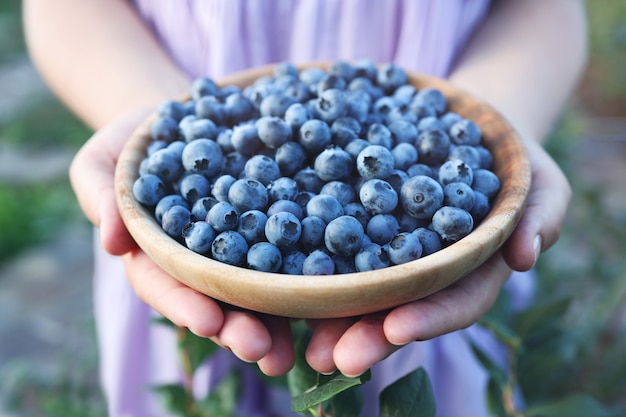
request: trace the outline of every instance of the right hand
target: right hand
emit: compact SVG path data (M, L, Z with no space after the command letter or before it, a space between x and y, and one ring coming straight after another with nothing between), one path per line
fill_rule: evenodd
M82 210L90 221L99 229L102 247L109 253L123 258L128 281L139 298L177 326L187 328L199 336L210 338L219 345L230 350L241 359L247 362L257 362L261 370L269 376L284 375L294 364L294 354L289 321L285 318L226 308L215 300L192 289L183 284L157 266L137 245L126 229L118 211L114 188L114 175L116 162L124 145L133 132L154 109L150 108L141 108L126 113L95 133L77 153L70 167L70 181Z

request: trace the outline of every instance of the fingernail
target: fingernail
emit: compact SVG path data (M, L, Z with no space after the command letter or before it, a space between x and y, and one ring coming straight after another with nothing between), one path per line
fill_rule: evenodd
M535 257L535 261L536 263L541 253L542 244L542 240L540 235L536 235L533 241L533 246Z

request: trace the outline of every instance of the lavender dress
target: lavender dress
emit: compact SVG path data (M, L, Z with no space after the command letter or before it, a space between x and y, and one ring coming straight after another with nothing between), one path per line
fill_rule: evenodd
M488 10L490 0L273 0L136 0L135 4L139 13L177 63L192 77L204 75L216 78L248 67L286 60L297 62L340 59L349 60L368 58L381 62L393 61L406 68L444 77L448 74L458 53ZM106 255L96 243L95 305L101 363L101 376L111 416L164 417L149 386L178 382L182 378L177 359L175 336L168 328L152 323L155 313L136 297L126 280L120 259ZM420 366L429 373L437 399L438 415L448 417L487 416L484 392L487 376L473 356L465 339L468 335L498 358L500 349L489 333L477 326L428 341L411 343L375 366L372 371L373 379L364 386L366 392L363 416L378 416L377 394L387 385ZM243 371L243 395L239 414L246 417L291 416L288 393L261 384L250 365L242 363L227 351L222 351L196 374L196 385L204 395L232 368ZM521 273L508 283L518 295L529 280Z

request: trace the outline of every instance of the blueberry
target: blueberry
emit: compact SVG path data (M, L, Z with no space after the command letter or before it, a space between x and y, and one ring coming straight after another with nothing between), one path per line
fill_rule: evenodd
M161 225L163 230L170 236L176 239L181 239L183 230L191 221L191 215L189 209L183 206L177 205L172 207L163 214Z
M236 151L229 153L225 155L223 159L223 163L221 173L225 175L230 175L236 178L240 177L243 171L248 158L242 154Z
M486 195L479 191L474 191L475 200L473 206L470 210L470 214L472 215L475 224L480 223L486 217L489 212L491 208L489 199Z
M358 155L356 159L356 166L360 176L366 179L384 179L390 175L394 168L394 158L389 149L383 146L377 145L370 145L362 150Z
M188 203L183 197L178 194L169 194L160 199L156 205L154 211L155 219L160 225L162 221L163 214L172 207L178 205L182 206L189 209Z
M328 223L325 229L324 236L324 242L327 249L334 254L340 256L351 256L356 254L361 247L364 234L364 229L360 222L354 217L346 215L342 215Z
M471 168L474 169L479 169L481 165L481 155L477 147L468 145L457 145L452 148L449 154L448 159L457 159L461 160Z
M216 232L222 232L228 230L234 230L238 227L239 221L239 214L233 205L225 201L221 201L217 203L208 211L206 220Z
M233 176L228 174L224 174L216 178L214 182L211 190L211 194L219 201L228 201L228 192L231 186L237 179Z
M417 163L418 157L418 152L416 148L410 143L403 142L397 144L391 151L392 155L394 159L394 168L400 170L405 171L411 166Z
M289 177L279 177L270 182L267 187L268 192L270 201L285 200L289 200L294 201L299 191L297 182L293 179Z
M174 118L167 116L159 116L151 123L150 127L150 131L152 139L158 141L163 141L169 143L176 140L180 137L180 131L178 123Z
M265 225L267 221L267 215L263 212L259 210L250 210L240 214L239 222L237 230L244 238L250 244L265 240Z
M436 179L436 175L431 166L421 163L417 163L407 168L406 173L410 177L421 175L429 176L430 177Z
M335 269L334 274L344 274L353 273L357 272L354 260L354 256L342 256L332 255L331 257L335 265Z
M192 82L191 89L191 96L193 100L197 100L203 96L212 95L217 95L219 92L219 88L215 82L211 79L206 77L198 77Z
M372 123L367 129L365 137L368 142L373 145L379 145L384 147L388 149L391 149L393 145L393 140L391 132L387 126L381 123Z
M346 95L344 91L336 88L330 88L323 91L316 101L316 112L322 120L330 124L338 118L341 117L346 116L348 112L348 107Z
M422 246L417 236L407 232L401 232L394 236L388 244L387 251L391 263L397 265L409 262L418 259L422 256Z
M326 226L326 222L317 216L308 216L302 219L301 224L302 231L301 232L300 243L308 252L321 248L324 242L324 233Z
M315 250L304 259L303 264L303 271L302 271L304 275L333 275L335 271L335 267L334 263L332 259L328 254L321 250Z
M302 207L305 216L307 215L306 208L306 207L308 203L316 194L308 191L299 191L295 199L295 202Z
M134 198L139 202L144 205L151 207L156 205L160 199L164 197L167 193L167 189L164 182L157 176L153 174L146 174L141 176L134 181L132 190Z
M391 185L386 181L378 179L372 179L365 182L361 187L359 191L359 196L361 203L370 214L384 214L393 212L396 208L398 204L398 195Z
M345 151L349 153L354 161L356 160L360 152L367 147L371 145L367 140L360 138L356 138L351 141L344 147Z
M473 219L468 211L455 207L445 206L436 211L432 219L432 227L441 237L442 241L449 243L453 243L458 241L470 233L473 228Z
M482 145L477 145L479 146L475 146L480 156L480 168L485 169L491 169L491 168L493 164L493 156L490 150L486 148L486 147Z
M500 181L496 174L489 170L485 169L475 169L473 173L472 189L480 192L484 194L489 198L495 197L500 188Z
M184 104L178 101L170 100L166 100L159 105L157 110L157 114L162 117L168 117L173 119L178 122L187 115L187 110Z
M424 132L434 130L438 130L445 131L447 127L442 123L440 119L435 116L428 116L419 120L417 124L417 128L419 132Z
M299 142L309 154L316 154L330 144L332 139L330 127L326 122L318 119L312 119L305 122L300 129L298 138Z
M435 180L427 176L420 175L409 178L402 186L400 196L401 205L408 214L418 219L428 219L442 206L444 197L441 185Z
M347 91L346 95L348 111L346 116L354 119L361 123L365 122L367 119L371 101L371 96L367 93L363 91Z
M344 214L343 208L340 202L334 196L323 194L319 194L314 196L313 196L307 204L306 209L307 215L312 216L316 216L322 218L327 224L334 219Z
M386 251L382 246L375 243L371 243L363 247L355 256L355 269L360 272L382 269L390 266L391 262Z
M246 163L244 167L245 176L250 179L256 179L264 185L268 185L274 180L280 177L280 168L274 159L264 155L254 155Z
M304 123L312 118L312 116L308 108L301 103L297 102L288 107L286 111L285 110L284 120L292 129L296 133Z
M371 217L370 215L360 202L347 203L349 204L344 205L344 214L352 216L356 218L361 224L365 228Z
M325 181L333 181L343 179L347 177L352 173L353 165L353 160L349 153L340 147L331 145L318 154L314 161L314 168L318 177Z
M469 185L471 185L473 181L473 169L463 161L458 159L454 159L447 161L440 166L438 173L439 182L444 186L449 183L454 182L463 182Z
M376 64L373 60L365 58L366 59L360 59L356 61L353 65L355 72L355 77L364 77L372 81L376 80L377 72L377 68Z
M180 155L175 151L167 147L154 152L149 156L146 168L148 173L159 176L164 182L168 183L176 180L183 173L184 169L182 164Z
M378 214L371 217L366 227L366 232L372 242L383 245L388 243L394 235L398 233L400 228L398 220L394 215L388 214Z
M353 187L345 182L339 181L330 181L324 185L320 191L320 194L330 195L336 198L344 208L348 204L356 200L356 193Z
M216 234L212 227L206 221L198 221L194 222L190 222L183 228L182 233L186 247L195 252L202 254L206 254L210 251L212 242L215 238Z
M181 179L179 185L179 192L186 200L193 204L198 199L209 195L211 188L210 182L205 176L198 174L188 174Z
M315 67L307 68L301 70L298 76L300 80L304 83L308 85L314 85L320 81L326 74L326 73L323 69Z
M261 210L265 209L268 203L268 194L264 185L259 181L252 179L239 179L230 186L228 196L228 200L236 209L240 213L250 210Z
M259 137L256 125L251 123L241 124L233 127L233 132L231 136L231 142L235 150L243 155L248 157L257 152L262 145L261 139Z
M257 132L260 140L265 144L265 146L271 149L276 149L292 139L292 127L280 117L270 116L260 117L256 122Z
M248 245L245 239L237 232L229 230L218 234L213 241L211 247L211 255L216 260L228 264L236 266L244 266L246 262L248 249Z
M303 264L306 256L303 252L297 251L290 251L283 255L283 260L282 265L279 272L286 274L293 275L303 275Z
M293 214L289 212L279 212L268 217L265 227L265 233L267 240L280 248L286 248L293 247L298 241L300 239L302 230L300 220Z
M294 201L288 200L277 200L269 206L266 213L268 217L279 212L289 212L293 214L300 220L304 217L304 211L300 205Z
M247 255L247 267L254 270L269 272L278 272L282 265L282 255L279 249L274 245L268 242L259 242L250 246Z
M184 138L186 142L191 142L197 139L215 139L218 133L218 129L216 125L212 120L206 119L196 119L182 125L181 130Z
M344 79L348 82L355 76L356 72L355 68L350 63L346 61L339 60L331 63L327 71L330 74L338 76Z
M398 101L405 104L410 104L414 97L417 92L416 87L410 84L406 84L401 86L400 86L393 92L392 97Z
M337 75L331 74L326 73L316 84L316 92L318 97L322 95L325 90L332 89L345 90L348 84L348 82L343 78Z
M451 182L443 187L444 195L444 205L456 207L469 211L474 206L475 198L474 190L468 185L462 182Z
M296 77L299 75L299 71L297 67L293 63L289 61L280 61L275 67L273 71L274 77L280 77L286 75Z
M232 143L232 136L233 130L230 128L223 128L218 134L216 140L221 149L223 154L227 154L231 152L236 151Z
M142 163L146 163L148 158L154 153L159 150L167 148L168 144L168 142L161 140L154 141L154 140L149 143L147 148L146 151L146 157L142 162Z
M462 118L459 114L449 111L439 117L441 121L445 127L445 131L448 132L451 127L457 122L463 119Z
M420 227L410 232L417 237L422 247L422 256L426 256L430 254L434 253L440 250L442 246L441 240L439 234L433 230L424 227Z
M291 141L284 144L277 149L274 158L279 167L282 174L285 175L291 176L300 170L304 168L307 159L307 155L305 149L300 143Z
M466 145L475 146L480 144L481 140L481 133L480 129L476 123L468 119L462 119L451 126L449 131L452 143L459 145Z
M391 134L392 139L395 144L406 143L414 144L416 142L418 135L418 130L415 124L410 122L406 120L394 120L387 126Z
M296 172L293 178L298 183L298 188L302 191L308 191L316 194L320 192L322 188L325 183L317 174L316 170L311 167L306 167Z
M194 202L191 208L191 212L192 220L197 221L202 220L206 220L208 212L214 205L218 203L218 200L211 196L207 196L198 199Z
M443 114L446 110L447 106L447 100L444 94L439 90L435 88L430 87L424 88L418 91L413 100L414 105L421 105L428 106L432 107L435 111L437 115Z
M450 148L450 140L448 134L441 130L429 130L420 134L415 144L419 155L418 160L421 163L433 166L441 164L447 159Z
M224 101L224 110L226 121L230 126L234 126L240 123L250 119L257 115L255 111L255 105L241 92L235 92L228 95Z
M407 181L409 177L406 172L398 169L394 169L391 174L387 177L385 181L389 183L399 197L402 185Z
M224 103L214 96L204 96L195 101L195 114L202 119L207 119L218 125L224 124L226 119L226 112Z
M270 116L283 117L286 111L289 106L296 102L294 98L284 93L280 92L281 93L272 93L263 98L260 104L259 109L261 116Z
M397 88L407 83L407 75L403 68L394 63L385 63L379 67L376 77L376 81L378 86L388 93L392 93Z
M201 174L208 178L212 177L218 173L222 167L224 159L222 152L219 146L215 141L208 139L196 139L186 145L182 153L182 162L185 169L191 173Z

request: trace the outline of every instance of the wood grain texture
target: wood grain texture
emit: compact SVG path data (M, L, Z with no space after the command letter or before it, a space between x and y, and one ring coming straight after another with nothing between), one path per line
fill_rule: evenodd
M460 241L433 254L412 262L375 271L329 276L296 276L262 272L230 266L192 252L163 232L150 213L135 200L132 194L132 185L138 174L138 169L150 140L148 126L155 116L146 120L132 135L119 158L115 176L117 203L126 227L138 244L159 266L185 284L218 300L243 308L270 314L299 318L324 318L354 316L386 309L425 297L448 286L479 266L497 251L506 240L518 222L526 203L531 181L530 166L523 143L511 126L490 106L456 88L444 80L409 72L409 81L418 88L435 87L441 90L449 100L449 109L477 123L481 129L485 146L492 151L494 159L493 169L501 181L501 190L494 200L491 212L475 230ZM220 85L234 84L245 86L261 76L271 74L272 65L242 72L221 80ZM304 66L324 66L328 63L317 63Z

